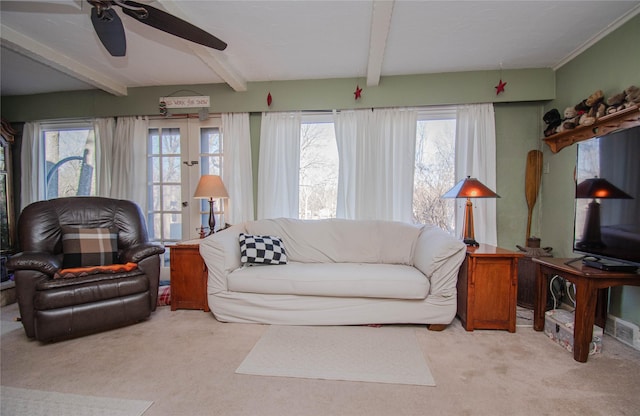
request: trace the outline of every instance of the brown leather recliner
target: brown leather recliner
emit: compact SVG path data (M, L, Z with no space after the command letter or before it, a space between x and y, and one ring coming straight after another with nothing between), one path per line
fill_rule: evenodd
M139 207L134 202L98 197L69 197L36 202L24 208L18 220L18 239L22 251L8 260L7 267L15 272L16 289L21 318L27 336L43 341L50 341L83 335L133 323L146 319L156 308L159 280L161 255L166 250L161 245L149 242L144 217ZM63 265L62 227L87 228L117 228L117 263L137 263L137 268L127 271L92 274L73 277L53 278Z

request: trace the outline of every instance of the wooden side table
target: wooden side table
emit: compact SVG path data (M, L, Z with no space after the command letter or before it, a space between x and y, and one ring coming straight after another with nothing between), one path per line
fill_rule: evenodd
M199 244L178 244L170 247L171 298L171 310L182 309L199 309L209 313L210 310L208 305L207 292L207 288L208 272L205 264L199 252Z
M524 254L481 243L479 247L468 247L465 259L458 275L457 292L457 314L466 330L471 331L475 329L499 329L516 332L516 313L517 291L518 260Z
M556 274L575 284L576 291L575 304L574 343L573 347L574 359L579 362L586 362L589 354L589 345L592 340L594 323L596 318L596 306L599 298L607 294L602 290L614 286L631 285L640 286L640 275L636 273L629 273L605 271L585 266L580 262L566 263L573 259L541 257L532 259L538 266L536 285L536 299L534 307L534 329L542 332L544 328L545 310L549 278ZM604 318L600 325L604 328ZM606 318L606 309L603 314ZM606 308L606 302L602 306Z

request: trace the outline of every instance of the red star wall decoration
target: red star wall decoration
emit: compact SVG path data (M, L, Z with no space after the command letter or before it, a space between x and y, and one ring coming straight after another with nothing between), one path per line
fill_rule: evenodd
M495 86L496 91L496 95L498 95L503 92L505 91L505 87L507 83L502 81L502 79L501 78L497 86Z
M362 90L359 86L358 84L354 93L355 99L356 100L357 100L361 98Z

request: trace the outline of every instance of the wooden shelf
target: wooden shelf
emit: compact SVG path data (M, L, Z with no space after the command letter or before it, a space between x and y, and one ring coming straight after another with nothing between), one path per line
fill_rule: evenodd
M640 112L638 106L634 106L603 117L598 118L592 126L581 126L552 135L543 139L549 147L553 153L557 153L564 148L578 142L590 139L597 136L601 136L617 130L633 127L640 125Z

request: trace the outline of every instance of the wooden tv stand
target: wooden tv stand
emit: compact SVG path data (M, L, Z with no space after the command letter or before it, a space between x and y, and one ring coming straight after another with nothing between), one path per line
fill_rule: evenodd
M598 292L610 287L627 285L640 286L640 274L606 271L584 266L580 260L570 264L564 264L572 259L541 257L532 259L537 265L537 270L534 312L534 329L541 332L544 328L545 310L547 299L547 290L549 278L554 275L558 275L575 284L576 296L573 351L575 360L579 362L586 362L589 354L589 345L592 339L598 296ZM604 307L606 313L606 303Z

